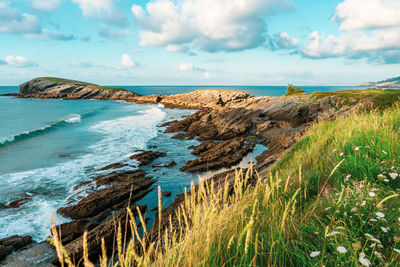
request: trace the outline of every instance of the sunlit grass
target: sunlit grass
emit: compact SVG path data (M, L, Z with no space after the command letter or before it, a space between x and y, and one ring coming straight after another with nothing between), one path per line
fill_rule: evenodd
M215 187L212 182L202 181L195 193L187 194L184 202L177 212L178 223L171 223L167 229L157 229L161 237L156 243L148 243L146 237L139 234L132 212L128 209L132 238L126 246L121 245L121 233L117 266L130 266L134 264L140 266L395 266L400 264L400 199L398 193L400 186L400 106L396 106L386 110L354 115L329 122L321 122L312 126L308 132L282 160L276 164L270 172L262 176L250 169L246 172L237 171L234 184L226 184L222 187ZM55 234L54 239L59 256L66 258ZM102 267L107 265L105 252L101 258Z

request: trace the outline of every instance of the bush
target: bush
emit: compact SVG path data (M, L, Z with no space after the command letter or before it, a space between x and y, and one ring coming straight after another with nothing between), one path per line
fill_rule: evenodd
M286 96L294 95L304 93L304 90L300 87L294 88L296 87L292 84L289 84L287 88L287 91L285 95Z

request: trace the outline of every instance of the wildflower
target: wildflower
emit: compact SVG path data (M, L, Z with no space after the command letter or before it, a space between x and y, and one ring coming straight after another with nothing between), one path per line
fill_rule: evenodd
M357 208L355 207L351 209L351 212L355 212L353 213L357 212Z
M388 179L384 179L384 183L385 181L387 183L391 181Z
M314 258L315 257L319 256L320 255L320 251L314 251L310 253L310 257Z
M379 174L378 177L379 178L383 179L387 177L386 176L382 174Z
M372 218L369 220L372 222L377 222L377 220Z
M375 197L377 195L373 192L369 192L369 196L371 197Z
M340 154L340 157L344 156L344 153L342 151Z
M371 263L366 257L365 259L365 255L364 253L360 253L359 260L360 263L364 266L365 266L369 267L371 264Z
M359 151L360 149L360 147L356 147L355 146L354 151Z
M330 233L325 236L327 237L335 235L340 234L340 232L336 231L334 231Z
M348 182L351 177L350 173L349 175L347 175L344 181L344 182Z
M389 175L393 180L397 178L399 175L398 173L389 173Z
M388 229L384 227L381 227L381 230L385 233L389 232L388 231Z
M365 206L366 205L366 201L363 201L361 204L361 206Z
M375 254L378 258L382 259L382 254L376 251L374 251L374 256Z
M337 246L337 251L342 254L343 254L347 253L347 249L345 247L341 246L340 246L338 248Z
M385 214L381 212L376 212L376 215L380 218L384 218L385 216Z

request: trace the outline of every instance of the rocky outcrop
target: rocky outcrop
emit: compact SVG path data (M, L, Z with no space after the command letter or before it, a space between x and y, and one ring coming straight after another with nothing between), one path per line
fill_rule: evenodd
M27 197L29 198L24 198L18 199L9 203L8 205L5 205L5 208L8 209L14 208L18 208L22 205L30 201L31 200L33 199L31 198Z
M6 238L0 239L0 261L1 261L8 255L14 251L15 251L23 247L32 242L32 238L29 236L12 236Z
M194 148L193 154L199 155L200 158L186 162L188 163L180 169L182 171L195 173L196 172L202 172L211 170L215 170L224 167L230 167L236 164L240 163L243 157L253 150L255 143L247 141L242 137L238 137L223 142L207 141L198 146Z
M37 78L20 85L20 90L19 97L26 98L50 98L73 99L87 99L110 100L128 100L131 98L139 96L137 94L123 89L104 87L93 84L76 81L71 80L47 77L42 78Z
M139 166L144 166L149 164L155 160L157 158L166 156L166 153L162 152L146 151L142 150L138 150L134 152L138 154L135 154L130 157L131 160L135 160L139 162Z

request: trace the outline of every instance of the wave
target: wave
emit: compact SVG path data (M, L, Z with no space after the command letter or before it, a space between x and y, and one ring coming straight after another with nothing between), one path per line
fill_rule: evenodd
M13 143L29 138L40 135L41 134L46 133L57 128L61 126L72 124L80 123L82 119L82 115L75 115L70 118L53 123L37 129L29 131L25 131L21 133L7 137L3 138L0 138L0 146L3 146L8 144Z

